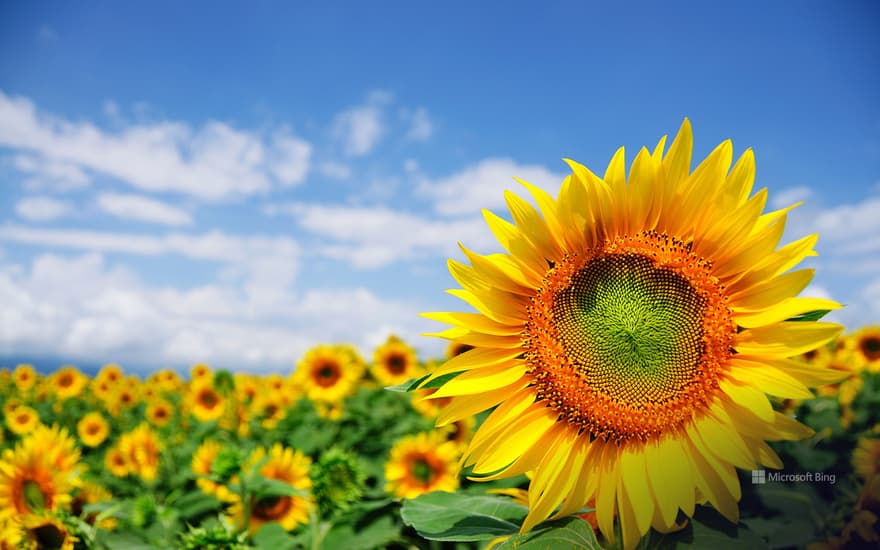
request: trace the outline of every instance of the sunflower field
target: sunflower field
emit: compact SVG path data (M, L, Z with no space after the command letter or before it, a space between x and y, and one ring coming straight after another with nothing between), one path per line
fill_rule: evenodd
M419 357L413 344L392 335L366 358L351 344L328 343L312 347L285 373L254 375L194 365L187 376L160 369L142 379L110 363L91 376L70 365L44 373L25 363L0 370L3 423L0 465L0 549L170 549L571 548L618 549L705 548L840 549L880 547L880 325L844 333L842 326L821 319L843 306L829 299L797 296L812 280L813 269L791 270L814 253L816 234L779 246L789 208L765 213L767 190L752 192L756 168L750 150L734 163L728 140L691 171L693 140L687 119L668 149L665 136L652 151L642 148L626 175L622 148L600 178L575 161L556 198L523 181L536 206L511 191L505 194L512 222L488 211L485 219L506 253L481 255L461 246L468 263L449 260L449 271L461 288L448 291L471 307L471 312L425 312L424 317L452 326L432 335L449 340L446 357Z
M205 364L194 365L187 380L168 370L157 371L142 380L109 363L91 378L70 365L43 376L30 365L0 370L0 395L4 416L0 486L3 549L24 548L189 548L454 548L609 547L596 528L594 512L545 523L526 536L517 534L528 511L527 476L475 484L458 466L463 451L485 415L470 416L437 429L434 425L444 400L421 399L434 390L403 391L433 363L419 362L411 346L393 337L376 351L369 365L351 345L324 345L308 352L294 374L258 376L215 371ZM697 511L691 524L672 534L653 532L641 542L645 549L681 546L744 548L851 548L877 539L880 484L880 327L868 327L800 357L801 362L827 365L846 376L838 383L820 387L811 398L775 400L774 408L796 416L817 431L809 440L773 445L788 471L813 472L815 483L752 484L750 472L743 473L740 523L727 523L707 506Z

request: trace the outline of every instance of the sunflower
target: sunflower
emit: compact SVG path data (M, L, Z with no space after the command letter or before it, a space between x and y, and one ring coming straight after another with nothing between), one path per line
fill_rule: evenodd
M812 396L806 387L835 380L838 374L787 358L815 349L840 333L841 327L829 323L786 321L802 313L840 308L831 300L795 297L812 279L813 270L788 271L814 250L815 234L777 249L789 208L764 214L766 189L752 195L755 156L748 149L731 169L732 143L725 140L691 173L692 133L687 119L665 155L665 136L652 153L642 148L626 176L623 148L617 151L601 179L579 163L567 161L574 173L565 179L557 199L523 181L540 209L511 192L504 193L514 224L486 211L486 222L508 253L482 256L462 247L470 265L450 260L448 269L463 288L449 291L475 308L479 313L432 313L425 316L454 326L435 335L476 348L446 362L431 375L462 372L444 384L433 396L457 398L440 416L441 425L496 406L470 443L465 461L477 475L499 478L535 470L530 489L530 511L521 528L526 533L560 507L553 517L571 515L595 496L598 525L608 541L615 538L614 516L619 518L624 548L632 548L651 525L662 532L674 528L679 510L690 517L696 500L704 498L730 520L736 522L741 491L735 468L782 467L781 461L764 441L803 438L812 431L773 409L764 393L796 399Z
M12 519L18 521L23 517L48 511L55 512L66 508L70 504L72 487L70 472L56 469L49 455L45 450L22 441L13 449L5 450L0 461L0 521Z
M119 451L124 458L128 472L137 475L146 481L151 482L157 478L162 445L156 434L147 423L142 423L132 431L122 435L117 444Z
M858 440L857 445L852 454L852 463L856 474L864 480L868 480L880 473L880 439L868 437L863 437Z
M205 381L210 380L213 376L213 372L211 368L206 364L202 363L197 363L191 367L190 373L191 381L201 380Z
M880 372L880 326L867 326L856 332L853 336L853 346L856 357L866 370L873 373Z
M19 392L26 392L33 388L37 380L37 374L33 366L29 364L19 364L13 372L12 377Z
M78 476L81 467L79 463L81 452L76 443L75 439L66 428L55 425L50 426L40 425L20 443L23 447L32 448L41 453L54 469L72 477Z
M177 373L168 369L163 369L153 373L147 378L147 382L150 386L155 387L161 391L176 391L183 385L183 381Z
M119 478L124 478L130 473L129 464L125 456L118 447L114 447L107 450L104 460L105 467L109 470L112 475Z
M111 384L118 384L124 377L124 373L122 369L119 365L111 363L105 365L101 368L96 376L96 379L104 380Z
M421 373L415 350L398 337L391 334L386 342L375 350L371 372L374 378L386 386L399 384L417 376Z
M73 550L78 539L61 520L43 512L43 513L25 516L20 519L17 525L18 534L17 539L17 548L24 550L42 550L46 549L61 550Z
M72 499L71 506L71 510L74 515L79 516L83 514L86 506L102 502L108 502L113 499L113 495L103 486L93 481L84 481L78 488ZM99 512L88 512L84 518L87 523L108 530L115 528L116 520L111 517L105 517L98 521Z
M51 376L50 380L52 388L57 399L62 401L79 395L88 382L88 378L74 366L63 366Z
M112 388L110 396L106 402L108 411L115 417L119 415L123 410L135 408L141 399L138 394L137 387L129 384L121 384Z
M187 398L188 407L193 416L202 422L208 422L219 419L223 414L225 410L226 402L225 398L214 388L210 378L199 378L190 385Z
M164 399L156 399L148 403L145 413L147 420L152 424L158 427L166 426L171 420L174 414L174 408L171 403Z
M6 415L5 420L7 427L14 433L20 436L25 435L30 433L39 425L40 421L39 415L37 411L31 407L23 405L18 405L10 413Z
M199 447L193 455L191 466L192 471L197 477L196 484L206 494L214 496L219 500L226 502L234 502L237 497L224 485L208 478L212 475L212 467L217 456L223 448L221 444L212 440L206 440Z
M458 462L460 455L459 447L453 442L446 441L440 433L432 432L404 437L393 446L385 467L386 491L399 498L412 498L435 491L453 492L459 487Z
M97 447L106 440L109 434L109 426L103 415L99 412L90 412L81 418L77 425L77 431L80 441L85 445L89 447Z
M319 345L309 350L297 364L297 368L294 374L295 382L301 385L309 399L315 402L331 404L340 402L356 390L356 384L364 370L351 360L351 355L336 346L326 345Z
M312 482L308 474L312 459L299 452L276 443L268 452L262 447L255 449L249 457L244 469L249 470L260 464L259 472L263 477L284 482L299 490L308 491L312 488ZM290 531L299 525L308 523L310 510L313 505L311 494L305 495L266 497L252 501L250 523L247 527L253 536L264 524L277 521L285 530ZM239 526L244 527L244 508L239 500L230 508L230 512Z

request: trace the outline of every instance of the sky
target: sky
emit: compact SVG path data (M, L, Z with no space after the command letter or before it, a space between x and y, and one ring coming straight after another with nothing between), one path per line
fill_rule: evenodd
M555 193L568 170L561 158L573 158L601 174L617 147L625 146L628 160L689 118L695 133L695 161L731 137L737 157L750 146L757 156L757 188L768 187L772 208L804 201L790 216L785 241L818 231L816 277L804 294L834 298L848 306L830 316L851 330L880 320L880 8L876 2L626 2L353 2L0 2L0 367L32 359L43 372L64 364L118 363L135 369L186 368L199 361L234 370L287 373L308 348L320 343L353 342L367 356L392 333L401 335L425 357L443 354L444 342L421 335L443 327L417 316L423 311L468 309L443 291L456 286L446 268L447 257L461 258L458 241L483 254L501 251L482 221L482 207L504 215L503 189L517 190L514 175Z

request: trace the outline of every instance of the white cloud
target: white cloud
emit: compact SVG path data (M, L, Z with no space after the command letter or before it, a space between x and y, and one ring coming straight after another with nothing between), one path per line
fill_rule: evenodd
M418 107L413 113L406 116L409 122L410 126L407 134L407 138L414 141L427 141L433 134L433 124L427 110L422 107Z
M880 197L870 197L856 204L842 205L823 210L812 220L815 228L820 234L822 238L837 241L845 241L847 244L844 251L861 252L880 249Z
M332 162L323 162L318 168L320 173L328 177L336 179L346 179L350 177L352 172L350 167L344 164Z
M813 190L807 186L796 186L784 189L771 195L771 207L774 209L779 209L787 207L798 202L805 201L814 195Z
M38 157L38 162L61 163L113 177L145 191L175 191L206 199L218 199L232 195L266 192L276 185L294 185L303 181L308 170L312 145L286 131L277 132L270 138L234 128L222 122L211 121L196 129L183 122L175 121L130 125L118 132L107 131L87 122L73 122L38 111L35 105L27 98L8 96L0 91L0 145Z
M411 304L382 299L364 288L313 289L301 294L288 287L277 291L283 309L254 300L248 289L229 284L209 284L187 290L150 286L124 267L109 265L101 253L91 253L69 258L48 254L37 257L29 267L0 265L0 346L0 354L54 355L65 361L119 362L126 365L186 367L200 360L219 368L288 372L307 349L320 342L349 341L365 349L374 342L374 329L380 326L397 327L403 336L412 340L429 327L414 314L419 309Z
M525 190L511 178L515 176L548 191L555 197L564 175L560 173L555 173L541 166L535 165L521 165L510 159L502 158L488 158L459 172L445 178L421 181L416 190L419 194L432 200L436 211L443 215L477 214L481 208L495 209L504 208L503 190L508 189L516 190L520 194Z
M378 90L370 93L365 104L354 107L340 113L335 117L333 125L333 133L336 138L341 141L345 153L350 156L363 156L371 152L378 144L387 132L383 120L384 106L393 99L389 92Z
M34 191L41 190L65 191L87 187L90 183L91 179L81 167L75 164L55 159L43 158L38 158L31 155L16 155L12 160L13 167L26 176L23 186L27 189Z
M121 253L148 256L176 255L196 260L212 261L228 265L230 280L236 280L243 277L267 287L282 287L292 283L298 270L300 249L297 242L287 237L252 236L244 237L229 235L221 231L215 231L199 234L171 233L159 236L132 233L128 234L64 229L37 229L11 224L0 226L0 240L37 245L102 253Z
M109 193L102 193L97 198L98 207L103 211L111 215L122 219L142 221L174 226L192 224L192 217L187 211L150 198L138 195Z
M470 248L480 250L496 248L496 243L481 217L452 220L433 220L381 207L377 208L297 203L269 206L265 209L268 214L288 214L304 229L328 239L318 250L325 256L346 262L357 268L378 268L398 261L432 255L450 255L457 251L456 242L461 241Z
M49 221L57 219L69 213L71 209L70 205L66 202L49 197L43 196L29 196L18 201L16 205L16 213L21 217L31 221Z

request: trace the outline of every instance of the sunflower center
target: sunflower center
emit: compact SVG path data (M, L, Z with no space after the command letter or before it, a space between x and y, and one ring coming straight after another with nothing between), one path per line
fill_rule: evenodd
M99 433L101 428L101 426L96 423L91 423L87 425L87 427L86 431L88 435L95 435Z
M253 511L254 516L260 519L269 521L276 520L284 516L290 509L292 502L292 498L285 496L272 496L262 498L257 501L254 506Z
M619 238L581 254L570 254L550 269L529 308L524 343L538 398L550 402L562 419L595 437L620 442L631 439L647 440L674 429L696 413L707 408L717 389L721 363L729 356L735 330L722 288L711 274L709 263L696 256L681 241L653 232Z
M317 384L323 387L329 387L335 385L340 378L340 374L338 365L329 362L327 363L321 363L315 371Z
M218 404L219 400L216 394L210 389L206 389L199 394L199 400L200 404L206 408L211 409L215 407Z
M434 471L431 465L426 460L419 458L412 462L412 473L414 478L420 483L427 485L432 480Z
M391 354L387 359L387 366L389 371L394 374L400 374L406 371L406 358L399 354Z
M869 361L880 359L880 337L864 337L860 343L862 352Z
M46 508L47 502L47 498L38 482L28 479L23 483L22 490L22 494L25 506L32 512L38 512Z
M59 549L63 548L68 535L57 526L51 523L48 523L31 529L30 530L34 538L38 544L38 548L50 550Z

